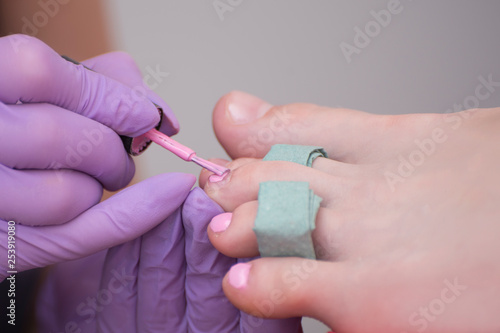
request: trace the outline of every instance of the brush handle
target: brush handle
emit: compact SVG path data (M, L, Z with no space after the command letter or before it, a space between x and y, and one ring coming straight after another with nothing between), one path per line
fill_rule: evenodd
M163 147L173 153L177 156L186 161L191 161L194 156L196 156L195 151L183 145L164 134L155 129L146 132L145 137Z

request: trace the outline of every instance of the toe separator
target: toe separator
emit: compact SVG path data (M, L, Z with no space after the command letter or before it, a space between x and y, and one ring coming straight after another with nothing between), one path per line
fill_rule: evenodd
M322 199L311 190L308 182L279 182L274 181L261 183L259 189L259 207L253 231L256 235L261 256L266 257L281 257L292 256L316 259L312 237L312 232L315 228L315 219ZM311 167L315 158L328 156L322 147L308 146L285 145L279 144L272 147L268 154L264 157L264 161L288 161Z

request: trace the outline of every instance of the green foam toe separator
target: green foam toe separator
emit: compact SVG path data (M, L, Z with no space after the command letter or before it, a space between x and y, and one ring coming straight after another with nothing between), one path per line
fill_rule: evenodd
M315 159L318 157L327 157L327 153L325 152L323 148L315 146L287 145L285 144L278 144L273 146L263 160L266 161L287 161L296 163L304 165L310 167Z
M322 199L314 194L307 182L264 182L260 184L259 193L259 204L258 211L253 230L257 236L260 254L264 257L283 257L292 256L316 259L311 233L315 228L315 217Z
M285 257L294 256L316 259L311 233L315 228L316 215L322 199L311 190L307 182L265 182L260 184L259 193L259 207L253 230L257 237L260 254L264 257ZM263 161L289 161L310 167L316 157L328 157L322 147L289 145L279 144L272 147L268 154L264 157Z

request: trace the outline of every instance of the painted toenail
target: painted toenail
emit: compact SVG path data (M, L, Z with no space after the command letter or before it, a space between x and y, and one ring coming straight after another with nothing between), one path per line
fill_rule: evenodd
M251 266L251 264L247 263L240 263L233 266L232 267L229 272L228 279L229 284L233 287L237 289L242 289L248 286L248 279L249 273Z
M224 213L214 217L211 221L209 225L212 231L216 233L224 232L227 229L231 222L232 218L232 213Z
M213 174L208 178L209 182L214 183L220 183L227 179L230 173L230 171L226 171L223 175L220 176L216 174Z

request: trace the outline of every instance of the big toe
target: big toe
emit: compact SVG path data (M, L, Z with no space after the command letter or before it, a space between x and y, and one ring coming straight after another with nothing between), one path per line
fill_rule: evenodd
M359 161L373 155L370 149L370 144L374 138L378 138L383 130L383 117L349 109L335 109L309 104L291 104L279 106L274 106L256 97L243 92L235 91L224 96L218 101L213 114L213 123L216 136L231 158L247 157L262 158L269 150L272 145L280 143L287 144L315 145L324 147L330 157L340 161L349 162Z
M320 146L326 150L330 158L342 162L363 164L380 162L409 145L413 144L413 140L434 127L440 117L434 114L418 115L377 115L349 109L324 107L302 103L274 106L254 96L238 91L234 91L222 97L218 102L213 113L213 123L216 136L229 155L234 159L244 157L263 158L273 144L294 144Z

